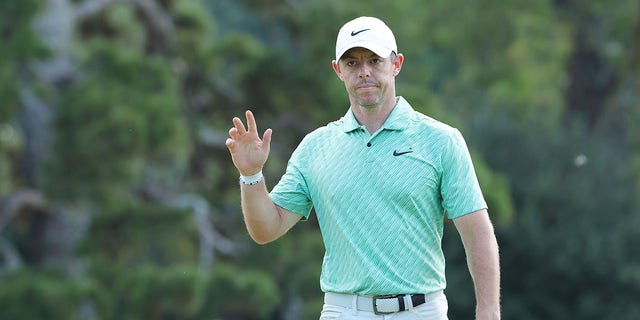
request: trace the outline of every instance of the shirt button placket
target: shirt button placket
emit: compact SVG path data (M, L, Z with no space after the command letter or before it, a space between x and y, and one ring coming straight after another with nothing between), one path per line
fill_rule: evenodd
M366 151L365 149L366 158L365 158L367 163L371 163L374 162L375 158L375 150L374 152L375 147L373 147L373 143L370 141L368 141L365 146Z

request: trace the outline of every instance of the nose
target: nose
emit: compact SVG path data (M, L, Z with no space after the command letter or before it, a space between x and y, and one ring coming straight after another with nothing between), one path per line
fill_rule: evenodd
M362 78L366 78L370 77L370 69L367 63L362 63L359 69L359 77Z

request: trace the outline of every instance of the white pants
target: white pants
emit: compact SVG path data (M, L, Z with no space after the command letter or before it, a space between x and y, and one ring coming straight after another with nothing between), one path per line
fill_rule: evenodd
M448 304L445 294L440 295L442 296L406 311L384 315L377 315L372 312L359 310L348 307L324 304L320 319L321 320L402 320L448 320L447 314L448 308Z

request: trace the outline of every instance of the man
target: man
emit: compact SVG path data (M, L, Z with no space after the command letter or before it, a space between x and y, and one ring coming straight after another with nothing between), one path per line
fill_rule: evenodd
M445 216L452 219L462 239L476 294L476 319L500 319L498 246L466 145L459 131L413 110L405 99L396 96L395 81L405 59L398 51L393 33L380 19L362 16L345 24L338 33L333 70L344 84L349 97L350 107L345 116L307 135L292 155L285 174L271 192L267 191L262 172L269 153L272 131L268 128L260 139L253 113L246 111L247 129L239 118L234 118L226 144L240 175L242 209L249 235L258 243L265 244L283 235L302 218L308 218L311 208L315 209L326 249L320 282L326 299L320 319L447 319L447 300L443 292L446 285L444 273L445 265L441 244Z

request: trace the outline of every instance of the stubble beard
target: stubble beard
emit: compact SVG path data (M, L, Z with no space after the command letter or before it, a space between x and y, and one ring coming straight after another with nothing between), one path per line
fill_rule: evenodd
M353 94L354 102L359 106L368 109L373 109L381 105L384 100L384 95L379 91L379 87L375 92L368 92L364 94L359 94L356 90Z

